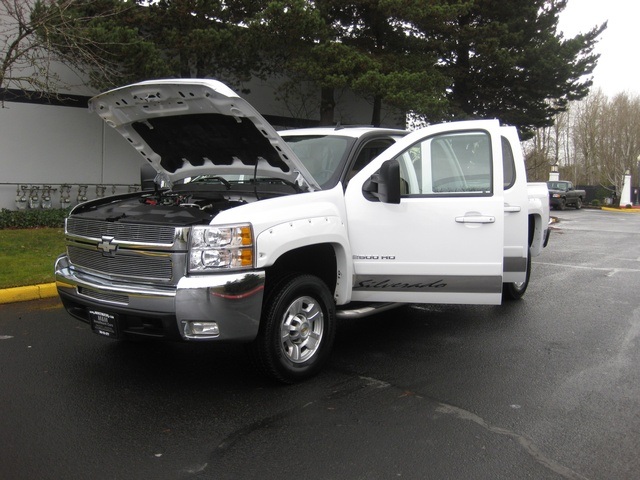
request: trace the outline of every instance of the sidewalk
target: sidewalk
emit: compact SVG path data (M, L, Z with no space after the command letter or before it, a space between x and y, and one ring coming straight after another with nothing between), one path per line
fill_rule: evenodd
M4 304L25 301L48 298L53 297L57 295L56 283L47 283L49 284L44 284L3 289L0 289L0 304Z

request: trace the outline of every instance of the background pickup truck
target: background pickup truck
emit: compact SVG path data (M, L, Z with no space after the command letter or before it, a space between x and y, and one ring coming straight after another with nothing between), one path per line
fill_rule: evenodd
M523 157L516 128L501 126L497 120L458 122L431 126L414 132L371 128L327 128L276 132L254 108L223 84L213 80L175 79L144 82L108 92L91 99L90 108L121 134L157 173L154 189L90 201L74 207L66 222L67 251L58 258L55 269L58 292L67 311L105 338L170 339L187 342L244 342L256 366L266 375L283 382L293 382L317 373L329 358L338 320L362 317L406 303L474 304L497 305L504 299L518 299L526 292L531 270L531 257L541 254L548 237L549 204L546 183L527 184ZM403 328L401 314L387 328Z
M571 181L549 181L547 183L549 194L550 206L559 210L564 210L566 206L572 206L578 209L582 208L583 203L585 199L586 193L584 190L575 190Z

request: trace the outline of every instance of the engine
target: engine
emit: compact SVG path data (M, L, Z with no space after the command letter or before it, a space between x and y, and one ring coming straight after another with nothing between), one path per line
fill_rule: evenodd
M123 196L113 197L97 200L79 206L74 210L73 215L81 218L111 222L159 225L184 226L207 224L221 211L240 206L248 202L241 197L233 198L217 192L197 192L162 190L151 192L140 192Z

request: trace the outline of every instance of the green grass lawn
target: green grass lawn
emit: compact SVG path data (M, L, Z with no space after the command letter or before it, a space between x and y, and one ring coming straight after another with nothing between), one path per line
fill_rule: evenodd
M33 229L0 229L0 288L4 288L54 282L54 263L57 256L65 251L64 234L64 228L35 228Z

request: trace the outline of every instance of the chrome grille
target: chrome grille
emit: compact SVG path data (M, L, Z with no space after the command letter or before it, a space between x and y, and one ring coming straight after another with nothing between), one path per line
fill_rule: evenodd
M120 242L133 242L149 244L157 244L172 245L175 237L175 228L166 226L137 224L132 224L109 222L79 218L70 216L67 220L67 232L72 235L91 238L101 238L104 236L109 236L113 237Z
M127 254L119 253L112 257L103 255L101 251L88 249L74 246L68 246L68 252L71 263L76 266L89 269L111 275L133 277L162 280L170 280L172 276L172 261L170 255L144 254Z
M81 287L78 289L78 293L98 300L102 300L116 303L125 304L129 304L129 297L126 295L106 293L96 291L88 288Z

